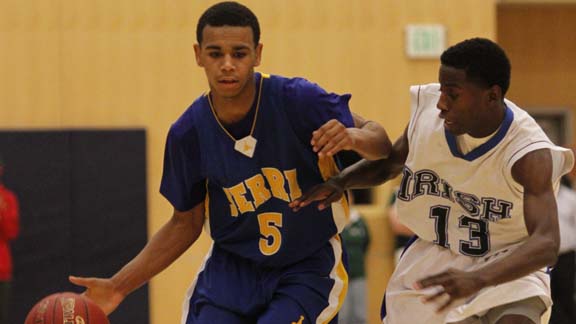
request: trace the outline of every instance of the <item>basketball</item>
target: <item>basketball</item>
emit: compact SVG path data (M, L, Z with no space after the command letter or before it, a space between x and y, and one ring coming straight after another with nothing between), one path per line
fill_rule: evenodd
M99 306L87 298L79 294L71 292L60 292L48 296L39 301L30 311L27 316L24 324L103 324L109 324L107 317L103 311L99 307Z

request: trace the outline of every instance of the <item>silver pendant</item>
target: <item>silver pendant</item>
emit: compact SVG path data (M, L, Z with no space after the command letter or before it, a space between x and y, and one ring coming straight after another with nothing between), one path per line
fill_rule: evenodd
M257 140L253 137L250 135L238 140L236 140L234 147L235 150L241 153L250 158L252 158L254 153Z

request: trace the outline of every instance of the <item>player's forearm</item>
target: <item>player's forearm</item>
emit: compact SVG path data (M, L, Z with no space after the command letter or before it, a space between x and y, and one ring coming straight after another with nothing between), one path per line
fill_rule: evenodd
M388 158L374 161L362 160L351 166L345 169L338 175L333 178L344 190L370 187L376 186L396 177L401 172L403 164L396 161L391 157Z
M375 122L367 121L359 128L350 129L354 137L354 150L364 158L368 160L375 160L385 158L389 156L392 146L391 142L384 128Z
M509 255L489 265L478 270L477 272L479 280L483 281L486 286L492 286L517 279L539 270L547 266L553 265L557 260L558 242L552 237L539 234L534 234Z
M193 227L188 223L177 220L173 217L170 221L163 226L152 238L140 253L111 278L118 292L125 296L144 284L171 264L191 246L197 239L201 232L201 225Z

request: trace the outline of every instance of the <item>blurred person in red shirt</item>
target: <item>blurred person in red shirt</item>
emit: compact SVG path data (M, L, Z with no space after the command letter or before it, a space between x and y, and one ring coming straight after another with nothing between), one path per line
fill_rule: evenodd
M0 156L0 324L8 324L7 312L9 307L10 289L10 285L12 278L12 260L9 243L11 240L15 239L19 231L19 213L18 200L15 194L10 190L4 186L3 178L5 169L4 162Z

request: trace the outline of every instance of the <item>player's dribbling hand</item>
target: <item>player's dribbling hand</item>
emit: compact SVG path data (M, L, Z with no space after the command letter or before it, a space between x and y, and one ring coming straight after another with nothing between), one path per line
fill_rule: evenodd
M76 285L87 288L83 294L93 301L108 315L114 311L122 301L126 297L115 290L112 280L99 278L88 278L69 276L69 281Z
M339 121L333 118L312 133L312 137L311 144L314 152L316 152L320 158L332 156L342 150L352 150L355 142L354 135L355 128L347 128Z
M479 277L478 275L473 273L454 269L450 269L438 274L424 278L414 283L414 288L418 290L436 286L440 288L439 291L421 299L425 303L439 301L443 298L449 299L443 303L437 310L437 312L441 312L445 310L458 299L467 297L477 292L484 287L483 281Z
M290 203L289 206L295 212L315 201L319 201L318 210L323 210L332 203L339 200L342 196L344 192L343 187L333 178L332 178L321 184L315 186L311 189L295 200Z

